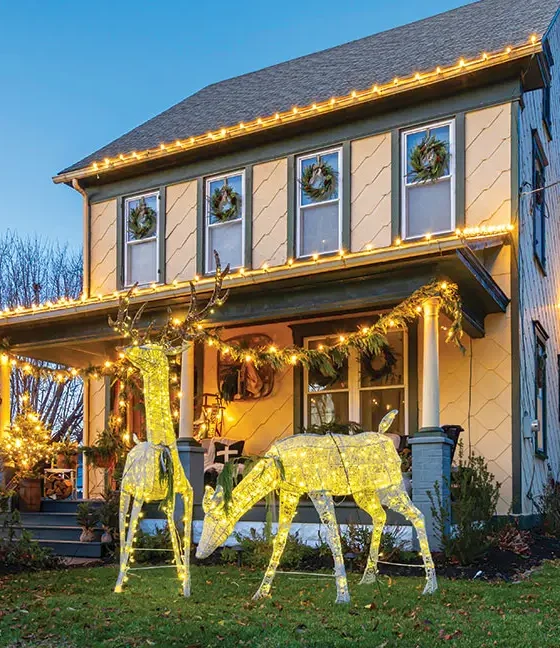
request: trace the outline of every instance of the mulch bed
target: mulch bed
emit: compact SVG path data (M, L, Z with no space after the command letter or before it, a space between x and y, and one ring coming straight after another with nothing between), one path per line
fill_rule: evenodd
M540 565L543 561L548 560L560 559L560 539L532 532L530 537L529 546L531 552L527 555L523 555L492 546L488 552L475 563L468 566L463 566L446 562L442 554L434 553L433 555L438 575L454 579L471 579L513 581L519 579L522 574ZM391 565L379 564L379 570L381 574L407 576L417 576L422 571L416 567L400 567Z

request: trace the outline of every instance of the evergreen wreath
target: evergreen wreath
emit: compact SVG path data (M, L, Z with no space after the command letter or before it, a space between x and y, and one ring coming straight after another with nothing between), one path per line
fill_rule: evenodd
M152 235L154 233L157 222L157 214L155 210L146 204L145 198L140 198L139 203L137 206L130 210L128 218L128 230L133 235L135 240L140 240Z
M426 134L423 138L411 151L409 160L412 171L409 175L412 181L422 183L433 182L440 178L444 173L445 169L449 162L450 156L448 143L439 139L434 135Z
M238 217L240 213L241 203L241 196L227 183L222 186L215 189L210 198L210 207L212 215L222 222L227 222Z
M333 196L337 188L337 173L332 166L325 162L318 155L317 161L305 168L302 174L300 183L303 191L309 198L315 202L322 200L328 200Z
M397 357L389 345L385 345L381 351L375 354L371 353L365 353L363 356L363 365L366 370L368 375L372 381L378 381L391 376L397 363ZM373 361L378 357L383 359L383 363L379 368L374 368Z

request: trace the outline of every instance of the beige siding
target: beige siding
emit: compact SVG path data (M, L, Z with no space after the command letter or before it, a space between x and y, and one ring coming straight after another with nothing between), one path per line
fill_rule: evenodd
M117 289L117 200L112 200L91 205L90 227L91 237L90 266L90 293L93 295L109 293Z
M353 141L351 147L351 252L364 250L368 244L376 248L391 246L391 137L390 132L372 137Z
M169 284L174 280L182 281L192 279L196 273L197 236L196 232L197 224L197 181L191 181L184 183L173 185L166 188L166 280Z
M244 453L248 455L263 455L274 441L292 434L293 422L293 375L292 368L280 370L276 375L273 391L269 397L252 400L228 403L226 411L223 437L246 440ZM286 324L265 325L224 331L223 335L224 339L240 334L253 333L261 333L269 336L277 346L282 347L292 343L292 332ZM217 352L211 348L206 348L204 362L204 392L213 393L217 392Z
M106 412L106 395L105 378L99 379L90 379L86 392L88 400L88 420L85 429L85 441L87 445L92 445L105 426ZM88 491L85 495L90 498L95 498L102 497L104 492L105 476L105 471L88 465Z
M282 265L287 261L287 159L281 159L256 165L253 169L253 268L259 268L265 263L271 266Z
M446 330L441 328L439 345L440 357L440 424L460 425L465 429L461 437L466 453L471 446L474 453L485 458L490 470L501 485L501 495L497 511L503 515L510 510L512 501L512 379L511 308L504 314L488 315L485 320L485 337L473 339L464 334L463 343L466 349L465 355L454 345L445 342ZM510 295L510 260L511 248L507 246L492 252L492 258L487 260L487 266L506 294ZM422 392L422 323L420 319L419 334L419 383L420 399ZM443 315L440 324L445 327L446 321Z
M511 103L501 105L472 112L466 114L465 125L466 150L465 167L466 184L465 189L465 218L467 227L510 223L511 212Z

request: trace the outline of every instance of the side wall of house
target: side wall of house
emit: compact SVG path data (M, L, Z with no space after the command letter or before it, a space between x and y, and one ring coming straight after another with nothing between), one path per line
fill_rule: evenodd
M549 470L560 480L559 384L558 377L560 346L560 224L558 218L560 211L560 194L558 185L545 190L546 220L546 273L541 270L534 255L533 238L533 208L535 204L535 195L529 193L533 187L533 132L537 132L549 162L546 168L546 185L560 180L560 24L557 19L549 33L549 41L555 62L552 68L551 103L552 126L549 140L542 118L542 89L524 95L524 107L519 112L519 182L521 193L519 201L519 314L521 373L520 388L521 412L521 497L522 513L536 513L534 500L541 492ZM549 337L546 347L547 411L547 457L536 457L530 426L535 416L535 343L534 321L539 321Z
M117 201L116 199L92 204L90 210L90 230L91 234L90 261L90 295L109 294L117 289Z
M84 429L84 443L91 446L96 440L100 432L104 429L106 420L106 409L107 405L106 400L107 391L105 378L94 379L90 378L85 385L84 396L87 400L87 405L84 409L85 422ZM87 486L87 491L84 496L90 498L97 498L102 497L105 491L105 470L88 465L86 478Z

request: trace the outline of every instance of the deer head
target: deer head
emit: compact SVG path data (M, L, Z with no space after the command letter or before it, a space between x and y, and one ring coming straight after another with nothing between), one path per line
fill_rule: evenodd
M182 322L173 317L170 308L166 324L155 335L153 331L155 322L151 322L142 332L139 326L140 319L148 303L142 304L133 316L129 314L130 300L136 288L136 284L123 296L119 298L118 313L116 319L109 317L109 325L132 343L124 348L125 356L136 366L140 367L137 363L141 361L141 354L128 350L137 347L141 347L153 349L157 346L169 355L176 355L186 348L194 339L200 336L201 323L207 316L213 312L214 307L222 305L227 299L229 291L223 288L223 282L229 271L229 264L222 271L218 253L214 251L216 266L215 278L213 292L204 306L200 306L194 284L190 281L190 303L186 317Z
M201 537L196 552L196 557L202 559L211 555L216 548L224 544L233 531L236 521L233 516L229 514L225 507L223 487L217 486L215 491L210 486L206 486L203 502L203 508L205 515Z

